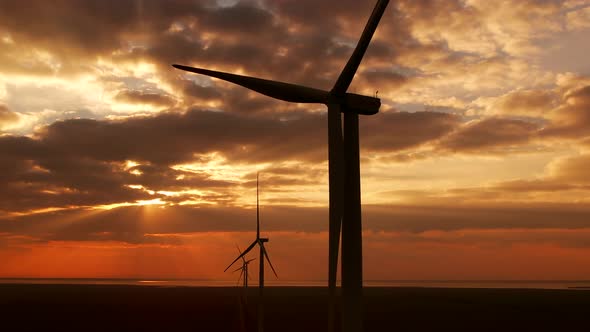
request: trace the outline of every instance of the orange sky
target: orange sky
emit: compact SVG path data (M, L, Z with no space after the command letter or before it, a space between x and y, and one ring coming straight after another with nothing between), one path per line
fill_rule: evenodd
M352 51L375 2L371 0L283 0L126 1L115 7L106 2L31 0L26 8L14 0L0 3L0 188L0 277L108 277L233 279L222 271L233 258L236 243L245 248L253 238L256 172L261 172L262 232L270 237L269 252L282 280L326 279L327 255L327 152L326 111L323 105L286 104L213 79L181 72L170 67L172 62L330 89ZM381 113L360 119L365 279L590 279L590 129L590 66L587 36L590 31L590 0L492 2L480 0L422 1L391 1L349 91L373 96L376 90L382 101Z

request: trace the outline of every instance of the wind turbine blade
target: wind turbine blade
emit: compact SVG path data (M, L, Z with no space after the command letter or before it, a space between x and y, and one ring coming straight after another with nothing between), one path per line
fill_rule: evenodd
M252 258L254 259L250 259L245 262L246 264L251 262L252 261L256 260L256 258Z
M172 66L178 69L217 78L228 82L233 83L273 98L289 102L302 103L326 103L328 99L328 92L323 90L287 83L246 76L239 75L181 65L173 64Z
M267 252L264 246L265 245L261 245L262 250L264 255L272 270L275 276L278 278L278 276L271 262Z
M354 51L339 77L332 90L331 93L338 95L343 95L348 89L361 62L380 20L390 0L379 0L376 5L368 22Z
M260 231L259 212L259 173L257 173L257 188L256 186L257 192L257 201L256 212L257 228L256 239L259 239L260 237Z
M243 257L245 255L257 244L257 240L255 240L249 247L234 260L224 271L225 272L237 261Z
M245 267L242 267L238 268L236 270L232 271L234 273L240 270L242 270L243 272L244 268Z

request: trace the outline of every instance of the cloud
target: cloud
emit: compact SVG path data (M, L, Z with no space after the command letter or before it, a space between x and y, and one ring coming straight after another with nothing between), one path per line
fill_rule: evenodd
M241 194L229 193L248 183L253 168L279 169L285 167L310 176L306 180L293 174L268 174L271 181L289 202L305 202L303 197L286 197L287 188L325 180L326 145L324 106L284 104L217 80L181 72L170 67L175 62L299 83L330 89L350 55L366 21L373 3L353 1L326 2L307 1L243 2L221 7L215 1L178 1L166 5L153 1L123 3L116 11L101 3L66 3L62 6L49 6L41 1L32 1L27 12L10 2L4 3L0 23L7 35L0 44L12 62L13 76L29 74L29 81L13 80L6 98L12 111L27 112L31 125L50 124L31 132L36 151L25 149L10 161L21 168L5 175L19 192L27 190L23 178L38 196L21 200L20 208L46 208L49 203L59 206L84 205L84 201L105 204L158 198L174 203L203 198L218 202L236 202ZM562 93L540 88L555 77L519 55L518 48L554 29L554 3L520 2L512 14L504 3L499 9L507 19L499 26L500 17L486 4L478 1L462 2L403 1L391 4L355 79L351 90L371 94L379 88L384 105L382 114L361 118L361 148L372 157L365 161L396 162L431 158L436 155L463 152L480 155L526 150L542 123L538 117L550 113L544 106ZM479 115L470 102L480 96L492 97L501 94L493 108L504 115L527 115L533 119L469 118L470 122L456 114ZM40 12L37 23L20 29L18 23L30 11ZM50 194L72 191L86 194L88 199L57 199ZM223 180L211 170L230 165L239 171ZM60 88L42 78L49 73L59 78ZM127 110L118 108L119 102L146 105ZM541 32L530 28L539 22L550 22ZM423 103L445 113L414 111L424 109ZM153 104L163 113L144 116ZM27 52L32 54L30 63L20 61ZM69 171L80 184L64 179ZM111 200L104 195L112 185L114 194ZM125 163L131 160L140 164L127 169ZM179 196L167 196L159 192L174 191ZM87 35L96 36L96 43L89 43ZM44 193L42 186L52 187Z
M206 15L199 18L199 26L204 27L211 31L216 31L217 33L234 36L244 34L251 35L249 34L272 33L273 28L275 27L272 13L259 7L254 6L245 2L238 2L236 5L227 7L214 8Z
M590 169L590 154L582 154L577 156L561 158L555 161L548 166L550 177L553 179L566 183L576 184L590 186L590 172L587 171Z
M541 132L542 136L569 138L583 138L590 135L590 84L582 87L569 90L564 95L565 102L553 111L551 115L552 123Z
M558 105L560 101L558 96L555 92L548 90L517 90L494 99L493 103L488 106L490 114L498 114L510 116L544 117L550 111Z
M405 84L411 79L399 73L383 70L375 70L373 71L368 71L364 72L362 77L366 82L365 84L380 88L383 90L393 90Z
M0 232L33 238L43 241L117 241L131 243L155 243L168 244L166 235L218 232L252 232L254 228L255 209L234 207L204 207L176 206L163 208L155 206L119 207L108 211L73 210L40 214L8 219L0 219ZM577 229L587 228L588 207L580 204L564 204L534 205L487 204L483 205L462 205L451 207L439 205L396 205L392 206L368 205L363 209L363 227L366 232L405 232L416 234L433 231L488 230L502 229L506 230ZM316 233L327 231L327 208L271 206L262 206L262 221L265 232L293 232ZM149 234L160 234L162 237L154 237Z
M38 134L43 140L63 153L79 156L86 156L102 160L117 161L132 160L147 161L158 164L171 165L194 160L196 155L219 151L231 159L238 160L262 161L295 158L299 159L314 156L323 145L323 131L325 126L322 115L299 113L286 118L280 116L268 117L256 117L220 112L192 110L183 113L179 112L161 113L155 116L138 117L115 121L73 120L53 123ZM297 139L305 129L308 134L304 136L305 142Z
M400 112L387 112L366 118L362 118L360 130L363 148L370 151L375 151L390 152L418 146L429 142L433 142L449 133L459 125L460 118L454 115L434 112L418 112L414 113Z
M443 206L449 204L456 206L485 204L512 205L550 204L554 205L558 202L575 202L583 206L587 205L590 192L590 180L587 170L590 166L590 154L583 152L577 155L553 158L546 165L541 173L531 171L531 176L505 180L484 182L472 187L450 187L437 189L398 190L378 193L383 197L391 197L415 204L431 204Z
M156 1L128 2L120 3L115 7L108 3L100 1L93 1L81 3L74 1L65 1L57 5L52 5L40 0L30 1L25 9L16 1L3 1L0 19L2 27L10 32L15 43L34 43L41 49L49 49L66 58L68 52L84 53L94 55L118 49L121 45L125 34L156 31L167 28L172 20L185 16L189 13L197 14L201 12L203 2L183 1L174 0L164 5ZM29 16L31 12L37 13L35 23L22 26L22 20ZM54 36L61 36L57 40Z
M11 47L25 50L40 49L44 53L32 56L47 73L64 77L73 73L95 76L123 76L122 72L146 63L155 67L149 79L185 105L236 111L267 112L282 110L282 105L259 96L253 96L223 84L216 85L217 94L199 84L189 84L186 79L199 80L195 75L188 76L169 67L171 63L180 63L277 79L329 89L348 59L365 23L365 19L359 19L359 12L369 16L373 3L353 1L326 2L308 1L254 2L242 1L230 6L218 6L214 1L204 2L176 1L165 6L155 1L129 2L118 6L115 14L111 6L97 3L76 3L50 8L42 1L33 1L26 12L11 2L4 4L2 24L14 42ZM504 90L507 80L528 85L546 82L548 76L526 61L513 58L499 51L484 55L452 46L478 42L484 48L497 49L498 40L508 40L516 30L522 38L529 37L531 22L552 21L555 5L528 1L517 6L518 11L502 5L502 11L511 19L502 21L501 27L511 33L500 33L496 17L488 6L479 2L402 2L390 5L351 89L368 94L380 89L382 98L404 103L421 102L429 104L453 95L462 100L475 91L483 89ZM36 24L20 29L17 24L28 14L28 10L41 13ZM9 65L31 75L33 67ZM442 31L440 36L431 36L433 31ZM13 59L23 52L15 49ZM62 36L50 40L41 36ZM89 35L97 39L89 44ZM48 106L58 112L62 108ZM110 61L114 68L105 68Z
M219 88L215 86L203 86L195 83L195 82L189 80L185 80L181 83L183 87L182 90L185 97L194 98L200 100L222 100L222 94Z
M156 93L145 92L132 90L122 90L115 96L115 100L128 103L144 104L148 104L156 106L165 107L169 107L174 105L175 101L172 97Z
M501 118L486 118L486 119L475 121L468 123L442 140L440 144L441 148L457 152L476 152L481 153L485 151L490 152L497 151L514 146L523 145L529 142L535 135L539 128L539 125L529 122L521 120Z
M503 52L514 55L536 51L531 42L535 38L560 30L561 21L559 16L560 4L556 1L533 1L503 2L498 4L477 0L468 1L402 1L398 2L398 8L408 16L414 36L424 43L434 42L443 40L454 50L491 56Z
M11 136L0 137L0 149L8 167L4 171L5 186L0 193L3 199L2 211L23 211L45 208L99 205L158 199L173 203L194 200L229 203L236 198L231 191L248 179L238 177L233 180L211 179L213 164L222 161L229 165L255 165L263 163L273 163L267 167L270 184L274 187L311 185L323 182L327 155L326 122L325 114L295 112L272 115L249 115L237 113L193 110L185 112L171 111L150 116L132 117L115 120L74 119L56 122L37 131L33 137ZM409 113L399 112L386 112L378 115L361 119L361 135L362 149L366 151L393 152L433 142L451 131L457 126L459 119L451 114L428 112ZM313 170L319 166L323 171ZM189 168L177 167L184 164Z
M566 14L567 29L571 30L580 30L590 28L590 6L585 3L586 7L582 7L576 10L570 11Z
M4 105L0 104L0 129L2 129L18 122L20 118L17 114L8 109L9 108Z
M577 189L590 190L590 186L586 185L581 185L577 183L564 181L564 178L544 178L546 179L528 180L515 180L503 182L496 184L492 188L492 190L496 190L502 192L522 193L547 192L560 192Z

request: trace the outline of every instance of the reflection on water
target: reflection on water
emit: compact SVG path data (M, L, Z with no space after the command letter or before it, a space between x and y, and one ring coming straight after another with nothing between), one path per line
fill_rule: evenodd
M423 287L446 288L508 288L551 289L563 289L580 290L585 289L590 290L590 280L543 281L517 280L430 280L426 281L406 280L365 280L364 287ZM147 279L80 279L54 278L48 279L26 278L0 278L0 283L39 284L87 284L110 285L135 285L169 287L183 286L196 287L236 287L235 280L204 280L184 279L162 280L155 279L151 280ZM323 280L298 280L294 281L278 280L265 281L266 286L319 287L327 287L327 281Z

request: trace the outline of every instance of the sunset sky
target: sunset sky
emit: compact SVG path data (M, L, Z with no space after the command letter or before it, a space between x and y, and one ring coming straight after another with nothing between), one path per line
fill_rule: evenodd
M238 276L222 272L237 254L235 244L246 247L255 237L256 172L260 172L262 232L270 238L267 248L281 280L327 280L327 107L277 101L224 82L171 68L176 63L295 83L330 90L353 49L374 6L375 0L170 0L84 1L2 0L0 12L0 277L178 278L233 279ZM349 91L382 98L381 113L360 118L361 169L364 239L364 278L369 280L438 279L590 279L590 1L586 0L419 0L391 1Z

